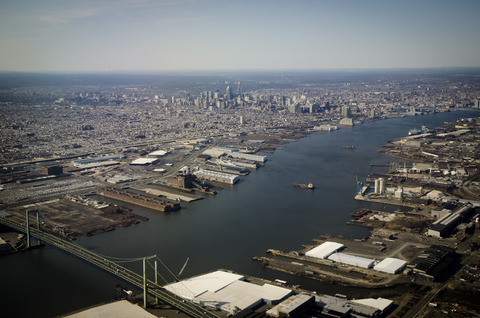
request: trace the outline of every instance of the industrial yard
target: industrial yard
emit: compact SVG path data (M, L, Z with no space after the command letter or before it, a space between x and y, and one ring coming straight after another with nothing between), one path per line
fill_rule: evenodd
M121 206L117 206L106 203L79 197L70 197L67 199L57 199L37 204L5 209L5 211L12 214L15 219L20 219L24 223L26 210L38 210L41 220L41 227L46 230L69 239L73 239L79 236L92 235L113 230L117 227L125 227L136 224L142 221L147 221L148 218L134 213L128 208ZM32 216L30 218L36 228L36 222Z

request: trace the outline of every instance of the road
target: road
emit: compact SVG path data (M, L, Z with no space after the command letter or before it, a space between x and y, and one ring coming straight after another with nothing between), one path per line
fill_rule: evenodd
M67 240L58 237L46 232L30 227L30 234L34 237L64 250L95 265L142 289L143 289L143 276L140 275L84 248ZM148 293L171 305L190 316L197 318L221 318L213 312L206 310L201 306L188 301L166 290L159 285L147 279ZM0 220L1 223L13 229L26 233L26 226L7 218L2 217Z

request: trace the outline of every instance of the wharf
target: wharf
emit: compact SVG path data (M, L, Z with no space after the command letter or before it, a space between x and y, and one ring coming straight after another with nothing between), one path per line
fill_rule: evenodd
M412 208L416 208L418 206L411 204L407 204L398 200L383 198L385 199L377 199L367 198L366 196L362 196L357 194L355 197L355 200L362 201L377 203L385 204L390 205L400 206Z
M97 194L103 196L115 199L122 201L131 203L142 206L159 211L163 212L167 212L177 210L181 208L180 204L171 202L166 200L155 197L126 191L121 189L113 188L112 187L97 190Z
M136 188L134 189L140 191L157 196L162 196L168 198L172 198L182 200L180 201L190 202L203 199L203 197L197 196L193 196L182 194L177 193L179 192L171 192L157 189L149 188Z

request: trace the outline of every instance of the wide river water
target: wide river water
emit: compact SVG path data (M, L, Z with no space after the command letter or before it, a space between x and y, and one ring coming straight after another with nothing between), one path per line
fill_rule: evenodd
M320 293L366 296L369 290L337 286L300 278L261 267L259 263L252 260L252 256L264 256L267 249L271 248L286 251L301 249L301 244L313 244L312 240L326 234L348 238L361 238L368 234L366 229L347 225L351 213L361 208L392 211L399 208L355 201L356 175L362 182L370 172L387 172L389 168L371 167L371 164L387 164L395 159L377 152L385 142L406 135L410 129L419 128L424 124L431 128L463 118L480 116L478 111L459 111L437 114L375 121L332 132L316 132L295 142L286 144L286 148L267 155L268 159L264 166L244 177L235 185L228 185L215 196L207 196L202 200L190 203L181 203L183 208L178 212L162 213L128 204L135 212L147 216L150 220L137 225L90 237L78 238L77 243L99 254L124 258L144 257L156 254L172 272L178 273L188 257L189 261L180 278L184 278L222 268L248 275L273 280L277 278ZM0 257L1 280L0 299L2 317L51 317L113 299L115 285L124 282L94 266L48 244L45 248ZM314 183L316 190L298 189L291 185L295 183ZM141 262L122 264L141 272ZM171 283L174 278L164 269L160 269L161 275ZM344 149L341 145L354 145L356 150ZM153 279L151 271L148 278Z

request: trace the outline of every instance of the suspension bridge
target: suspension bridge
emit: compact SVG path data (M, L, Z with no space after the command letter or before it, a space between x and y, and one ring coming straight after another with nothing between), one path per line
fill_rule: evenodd
M168 269L156 255L137 258L118 258L101 255L88 250L75 243L44 231L40 229L38 211L27 211L26 224L21 223L9 218L3 217L0 218L0 223L13 229L27 234L27 246L30 247L30 235L36 238L40 241L50 244L66 251L106 271L139 288L143 289L144 293L144 308L147 308L147 294L154 296L157 302L159 300L172 306L192 317L199 318L220 318L220 316L206 309L201 306L174 294L163 288L158 282L157 260ZM138 274L118 264L128 262L138 262L143 261L143 275ZM148 280L146 277L146 267L147 263L155 269L155 281ZM29 213L37 213L37 228L29 226ZM154 259L154 265L149 261ZM176 275L169 271L177 279ZM163 277L160 278L167 282Z

